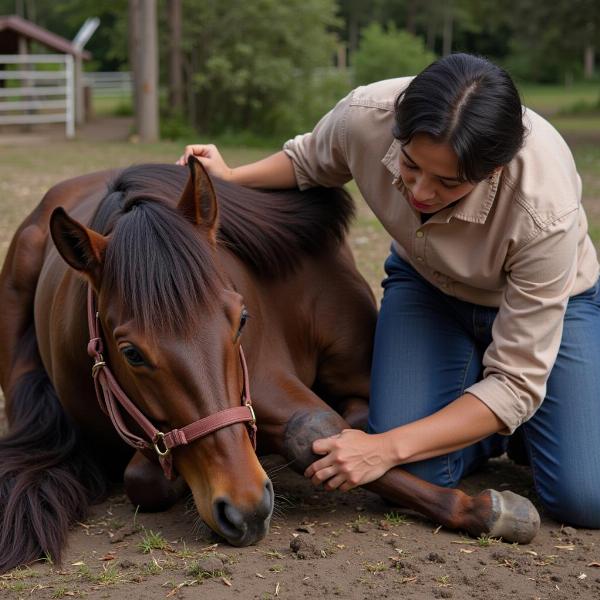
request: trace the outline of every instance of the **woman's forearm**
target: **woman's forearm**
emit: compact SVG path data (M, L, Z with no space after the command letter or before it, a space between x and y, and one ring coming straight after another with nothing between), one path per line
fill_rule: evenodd
M506 428L505 424L481 401L473 395L466 393L441 410L427 417L389 431L385 435L389 437L390 446L394 454L393 461L397 464L414 462L449 453L468 446Z
M241 185L249 187L273 189L281 189L297 187L297 183L291 159L282 151L281 151L256 162L231 169L231 175L230 180Z
M297 187L297 183L292 161L284 152L280 151L261 160L234 168L229 167L221 155L219 149L213 144L190 144L185 147L184 152L175 163L181 166L186 166L191 157L200 161L210 176L216 177L248 187L272 189L286 189Z

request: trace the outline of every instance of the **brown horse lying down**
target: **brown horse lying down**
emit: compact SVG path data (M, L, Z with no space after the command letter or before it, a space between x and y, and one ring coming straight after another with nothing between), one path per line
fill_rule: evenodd
M260 192L217 181L211 182L198 161L190 161L190 175L181 167L161 165L134 166L119 173L101 172L66 181L52 188L14 236L0 278L0 381L6 397L10 432L0 443L0 573L48 553L59 561L69 524L84 517L88 503L102 495L107 477L124 475L125 489L133 504L147 510L165 509L189 487L200 515L211 528L235 546L255 543L267 534L273 506L273 489L255 454L248 431L248 416L172 450L164 433L226 409L239 409L245 377L239 346L243 343L258 426L258 453L281 453L301 473L313 460L311 442L364 420L376 310L372 294L357 270L344 238L353 209L349 196L339 190ZM367 488L392 501L414 509L445 526L478 535L488 532L510 541L529 542L536 533L540 520L530 501L510 493L487 490L473 498L458 490L437 488L396 467ZM105 353L98 370L110 369L141 417L132 418L119 407L122 429L142 439L148 431L157 453L132 449L122 441L97 400L86 347L89 339L85 300L88 282L94 291ZM169 482L158 464L157 455L168 454L179 479Z

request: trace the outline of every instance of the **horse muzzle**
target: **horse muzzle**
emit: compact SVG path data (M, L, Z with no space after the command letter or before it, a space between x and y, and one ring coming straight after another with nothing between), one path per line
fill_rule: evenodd
M263 496L254 507L242 509L238 507L226 496L222 496L213 501L212 512L213 520L216 526L216 532L232 545L238 547L251 545L261 540L268 532L274 504L274 494L271 481L267 480L264 487Z

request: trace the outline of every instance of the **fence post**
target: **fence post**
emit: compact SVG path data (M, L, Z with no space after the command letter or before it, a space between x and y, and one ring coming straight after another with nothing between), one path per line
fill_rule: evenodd
M74 63L73 56L67 54L65 57L66 85L66 134L67 138L73 138L75 134L75 117L74 94L74 87L75 83L74 78Z

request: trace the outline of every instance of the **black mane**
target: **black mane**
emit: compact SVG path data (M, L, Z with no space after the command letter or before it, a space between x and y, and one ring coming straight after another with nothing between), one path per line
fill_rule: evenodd
M175 208L188 177L188 169L173 165L142 165L128 168L121 172L111 184L91 223L93 229L106 235L112 233L106 257L102 283L116 292L131 309L132 317L143 326L162 324L181 330L191 316L188 311L199 304L209 310L223 284L216 269L210 245ZM245 188L213 178L219 209L218 241L242 260L258 277L272 279L283 278L293 273L305 257L322 255L343 240L354 211L353 201L342 189L315 188L305 192L295 190L267 191Z

